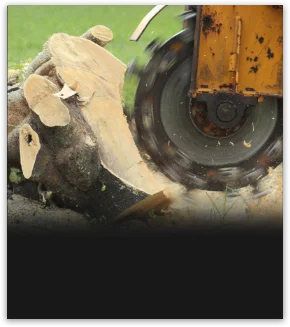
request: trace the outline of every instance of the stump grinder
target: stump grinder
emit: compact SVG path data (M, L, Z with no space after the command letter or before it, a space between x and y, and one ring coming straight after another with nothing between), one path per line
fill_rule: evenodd
M246 5L205 5L201 6L187 5L181 16L184 29L162 44L155 39L145 48L151 58L141 70L136 59L130 63L127 74L138 74L139 81L135 97L134 116L137 129L139 147L146 151L153 161L170 179L187 187L211 190L223 190L227 187L240 188L249 185L255 186L271 169L276 167L282 162L283 106L283 6L265 5L250 6ZM131 41L138 41L152 19L167 6L158 5L143 19L131 37Z

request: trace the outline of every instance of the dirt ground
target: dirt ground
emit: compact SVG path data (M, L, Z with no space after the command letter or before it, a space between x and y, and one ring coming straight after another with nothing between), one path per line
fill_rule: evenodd
M203 226L232 226L241 224L246 225L260 223L266 225L274 222L279 224L282 223L283 213L283 169L282 164L261 181L261 188L269 193L261 198L254 199L251 186L241 189L236 197L232 197L224 192L213 192L200 190L196 190L180 195L173 204L163 212L163 215L150 214L148 218L148 224L141 223L136 221L127 226L139 229L159 229L165 227L179 228ZM51 206L46 207L41 203L37 201L28 199L14 193L13 195L8 197L8 226L10 231L17 232L25 229L42 233L48 233L52 230L67 231L99 230L105 228L107 222L100 218L96 218L67 209L63 209Z
M45 233L53 229L57 229L62 231L70 229L80 229L89 228L90 224L84 215L78 213L68 209L62 209L58 208L46 207L41 203L37 201L29 199L17 194L13 194L8 200L8 228L16 233L24 228L30 231L44 232Z

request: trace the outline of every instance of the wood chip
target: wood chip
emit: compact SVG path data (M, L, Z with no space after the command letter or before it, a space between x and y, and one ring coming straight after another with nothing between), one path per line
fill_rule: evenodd
M248 144L244 139L243 145L248 148L251 148L251 142L252 142L251 140Z
M69 86L70 89L74 91L76 91L78 84L79 84L77 80L75 79L73 83L70 85Z
M79 102L83 102L80 104L84 105L88 104L93 99L94 95L96 92L96 91L89 97L80 97L77 99Z
M63 98L61 99L66 99L76 94L77 92L73 90L66 84L65 83L61 91L57 93L53 94L56 97ZM75 83L75 81L73 84L74 87Z

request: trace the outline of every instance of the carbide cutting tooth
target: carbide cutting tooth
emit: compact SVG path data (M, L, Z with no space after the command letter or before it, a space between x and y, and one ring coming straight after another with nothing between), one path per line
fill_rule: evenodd
M265 196L270 193L270 189L265 189L267 190L259 191L257 190L253 191L252 199L254 199L255 200Z
M140 77L140 76L142 72L142 68L137 65L138 59L136 56L133 60L132 59L128 65L126 72L126 77L130 77L134 75Z
M186 28L184 31L183 36L182 34L181 40L185 43L189 43L193 41L194 39L194 33L192 28Z
M196 16L196 12L192 10L187 10L189 11L186 11L176 16L175 18L180 19L184 21L194 18Z
M256 167L246 172L245 173L240 179L240 186L251 185L255 187L255 186L259 180L263 177L267 175L267 170L263 167Z
M230 189L228 188L226 196L229 198L233 198L241 196L240 195L239 191L238 189L234 189L230 188Z
M252 184L253 189L252 192L252 199L254 200L258 199L267 195L271 192L271 182L268 174L261 179Z
M283 142L282 137L280 137L274 141L268 148L265 153L265 154L268 158L269 162L269 165L274 164L280 161L283 155Z
M160 48L161 44L161 42L157 39L155 39L149 43L146 47L144 51L147 53L153 54Z

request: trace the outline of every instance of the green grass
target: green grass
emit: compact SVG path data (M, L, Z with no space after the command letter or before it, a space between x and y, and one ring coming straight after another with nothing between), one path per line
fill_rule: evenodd
M8 67L33 58L42 50L42 46L49 37L54 33L62 32L72 35L81 35L91 27L97 25L104 25L110 28L114 34L114 40L105 48L126 64L127 64L136 56L140 56L147 44L156 37L160 37L164 41L182 29L182 23L174 17L184 10L184 6L168 6L153 20L138 42L128 41L131 35L141 20L154 6L135 5L101 6L102 5L90 6L22 6L8 6ZM133 102L136 81L132 82L126 82L123 94L125 102L132 106Z

